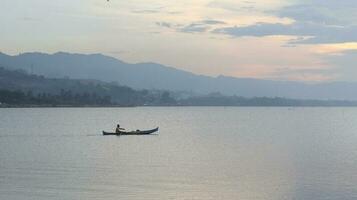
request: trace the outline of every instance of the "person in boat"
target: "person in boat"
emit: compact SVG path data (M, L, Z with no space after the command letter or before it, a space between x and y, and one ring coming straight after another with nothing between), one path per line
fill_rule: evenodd
M116 133L120 133L121 130L126 130L123 128L121 128L119 124L117 124L116 131Z

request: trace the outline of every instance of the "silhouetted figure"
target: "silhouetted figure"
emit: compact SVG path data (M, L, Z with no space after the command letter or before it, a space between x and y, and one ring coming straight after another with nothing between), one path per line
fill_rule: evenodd
M126 130L123 128L121 128L119 124L117 124L116 131L116 133L120 133L120 130Z

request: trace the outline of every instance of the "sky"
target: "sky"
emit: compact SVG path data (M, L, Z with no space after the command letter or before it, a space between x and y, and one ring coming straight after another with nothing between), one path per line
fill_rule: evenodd
M169 0L20 0L0 0L0 51L12 55L27 52L37 52L54 53L60 51L79 53L100 53L112 56L130 63L147 62L155 62L199 74L214 76L221 75L239 77L247 77L280 80L317 81L357 81L357 0L184 0L177 1Z

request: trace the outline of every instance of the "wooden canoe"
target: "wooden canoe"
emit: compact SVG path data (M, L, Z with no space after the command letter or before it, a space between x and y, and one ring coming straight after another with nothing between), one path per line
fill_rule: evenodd
M141 131L142 130L130 131L121 131L117 133L115 132L107 132L103 131L103 135L119 135L117 136L122 135L146 135L151 134L158 131L159 127L157 127L157 128L149 130L145 130Z

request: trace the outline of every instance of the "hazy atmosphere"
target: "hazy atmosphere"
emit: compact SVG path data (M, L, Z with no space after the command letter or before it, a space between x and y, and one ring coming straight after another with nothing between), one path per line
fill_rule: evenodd
M0 200L238 200L357 200L357 0L90 0L0 0Z
M154 62L199 74L214 76L222 75L237 77L247 77L280 80L321 81L357 81L357 43L357 1L353 0L334 1L314 0L199 0L192 1L134 0L129 1L115 0L25 0L2 0L0 8L0 24L1 28L0 51L6 54L15 55L26 52L35 52L54 53L60 51L89 54L96 53L112 56L130 63L147 62Z

